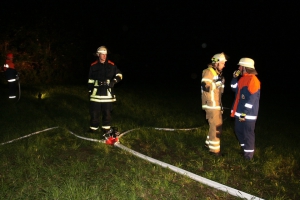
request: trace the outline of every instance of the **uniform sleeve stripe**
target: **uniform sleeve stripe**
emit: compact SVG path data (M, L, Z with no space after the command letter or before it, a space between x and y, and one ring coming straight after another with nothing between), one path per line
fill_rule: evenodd
M252 109L253 105L247 103L246 102L245 107Z

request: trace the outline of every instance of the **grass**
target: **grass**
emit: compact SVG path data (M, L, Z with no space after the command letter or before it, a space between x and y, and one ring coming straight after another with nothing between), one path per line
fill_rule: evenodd
M17 104L10 102L6 99L7 92L5 86L1 85L1 93L0 106L1 110L0 131L0 144L50 127L60 127L55 129L0 146L0 199L240 199L234 196L207 186L172 171L150 163L118 148L100 143L80 139L69 133L68 129L81 136L99 139L101 134L86 134L89 124L87 89L83 86L40 86L34 87L24 86L21 99ZM117 100L114 104L113 117L113 124L122 132L133 129L135 130L121 137L120 143L138 152L186 170L206 178L264 199L300 199L300 179L298 141L297 126L287 118L281 118L285 114L282 110L272 114L273 106L269 104L268 97L263 96L261 100L261 107L256 129L256 149L254 158L251 162L244 161L239 152L239 146L233 131L234 124L231 118L227 118L230 110L226 110L221 145L222 150L227 154L223 157L211 157L203 147L208 127L201 106L200 90L196 87L189 88L177 86L169 87L145 85L138 87L125 82L116 86ZM225 107L231 107L232 93L226 93L223 98ZM169 131L157 130L152 127L167 128L198 128L188 131L179 130ZM39 92L43 94L41 99L36 98Z

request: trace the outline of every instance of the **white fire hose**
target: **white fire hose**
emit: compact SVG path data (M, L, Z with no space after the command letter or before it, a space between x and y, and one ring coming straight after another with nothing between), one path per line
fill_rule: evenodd
M115 142L113 145L130 153L147 161L158 165L162 167L167 168L175 172L188 177L203 184L207 185L214 188L225 192L237 197L249 200L263 200L263 199L244 192L238 190L219 183L205 178L185 170L161 161L155 159L142 154L124 146L120 143L118 139L118 142ZM60 128L58 127L51 127L53 128L49 128L29 134L13 140L5 142L0 144L0 146L3 145L22 139L44 132L55 129ZM68 130L71 134L78 138L94 142L105 143L107 142L104 140L100 140L84 137L81 136L76 134L69 130ZM183 129L161 128L155 128L153 129L159 130L170 131L183 130L188 131L186 130L190 130L199 129L197 128ZM138 128L134 129L132 129L125 132L119 135L119 139L123 136L128 133L135 130L140 129Z

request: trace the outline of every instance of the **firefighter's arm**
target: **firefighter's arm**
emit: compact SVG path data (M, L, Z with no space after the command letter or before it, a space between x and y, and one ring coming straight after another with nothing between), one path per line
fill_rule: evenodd
M89 72L88 79L88 87L89 93L92 92L92 91L95 81L92 77L92 72L91 67Z
M210 91L212 88L212 81L213 81L211 76L210 75L208 70L204 70L202 74L201 87L203 92L210 92Z
M233 78L231 81L231 88L233 92L237 92L238 86L238 79L237 78Z
M88 79L88 89L90 92L93 88L95 80L91 79Z
M113 61L108 60L108 63L114 67L115 73L114 77L111 81L110 79L110 83L114 84L120 82L122 79L123 78L122 73L115 64L116 63L111 62Z
M205 92L209 92L211 87L211 83L207 82L209 81L203 81L202 79L201 86L203 91Z
M110 82L109 87L112 87L110 88L114 87L114 85L122 80L123 76L121 71L116 67L116 72L115 76Z
M121 81L123 78L122 72L116 67L116 74L114 80L116 80L116 83Z

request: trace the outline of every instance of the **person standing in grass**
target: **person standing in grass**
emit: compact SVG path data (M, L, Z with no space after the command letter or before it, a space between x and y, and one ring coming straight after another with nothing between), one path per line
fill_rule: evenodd
M18 78L18 74L15 68L15 66L13 62L13 55L12 53L8 53L6 57L6 61L4 65L4 71L6 78L8 82L9 92L9 99L16 99L17 85Z
M220 145L220 139L222 131L222 122L223 124L222 115L223 111L221 99L221 96L224 90L224 86L225 80L222 75L222 71L225 66L226 58L224 53L217 53L212 58L212 63L209 64L207 69L203 70L201 83L202 101L202 108L206 113L206 118L208 121L209 129L205 143L205 146L209 149L209 153L216 156L221 156Z
M99 128L101 114L102 116L102 130L105 134L111 130L111 120L112 102L116 102L116 97L114 91L114 85L122 80L122 73L115 64L107 59L107 49L105 46L101 46L97 49L96 54L99 58L94 62L92 63L89 71L88 84L90 103L90 127L88 132L92 133L97 131Z
M254 60L250 58L241 58L238 64L239 66L238 70L234 71L233 76L231 83L231 87L235 94L235 99L232 107L231 116L235 118L235 133L238 139L240 144L243 151L244 158L247 160L251 160L254 154L255 140L255 132L254 134L256 120L258 115L260 95L260 81L256 76L257 72L254 66ZM241 78L238 80L239 76Z

